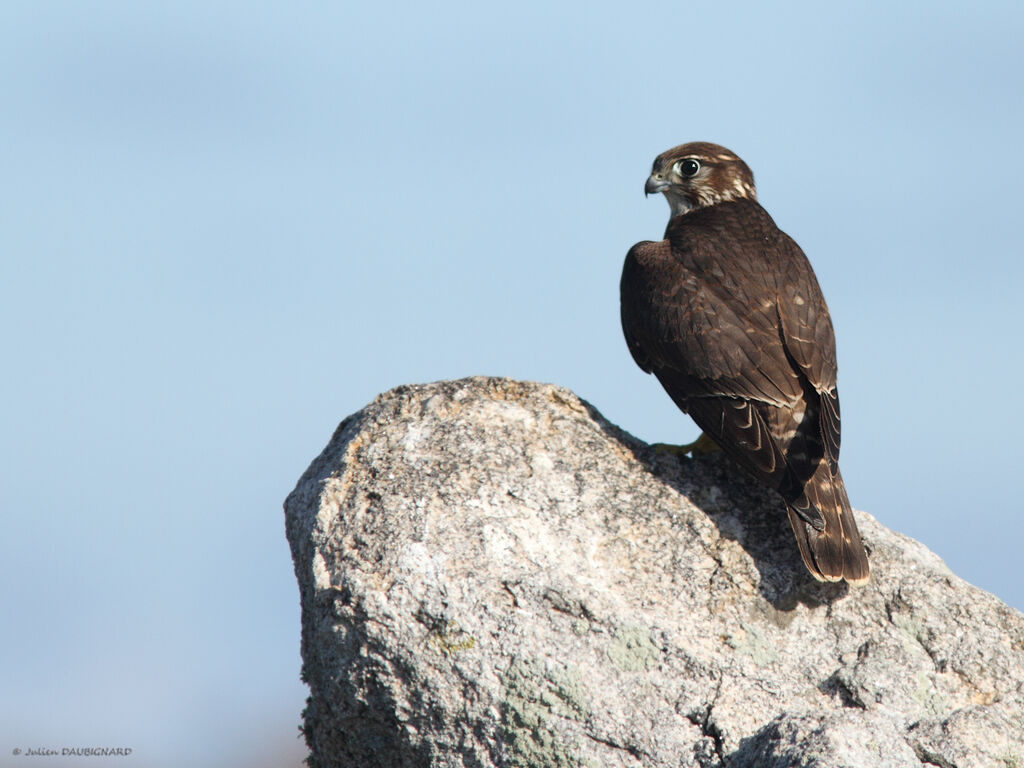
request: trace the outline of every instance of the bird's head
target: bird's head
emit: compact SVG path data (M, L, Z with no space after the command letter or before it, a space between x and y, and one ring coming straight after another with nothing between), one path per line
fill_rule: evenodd
M669 149L658 156L653 163L652 171L645 185L645 194L662 192L670 204L672 217L700 208L732 200L742 199L757 200L752 171L743 160L729 150L716 144L701 142L692 142Z

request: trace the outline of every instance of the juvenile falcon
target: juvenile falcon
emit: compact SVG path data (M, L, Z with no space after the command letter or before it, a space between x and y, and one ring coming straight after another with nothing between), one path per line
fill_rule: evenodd
M656 157L644 192L665 194L672 213L662 242L643 241L629 249L620 284L622 326L631 354L641 369L655 375L680 409L689 414L709 439L756 479L782 494L803 561L818 580L864 584L869 576L868 562L839 469L840 422L834 333L828 309L811 266L798 245L778 227L757 201L752 171L737 155L716 144L697 142L677 146Z

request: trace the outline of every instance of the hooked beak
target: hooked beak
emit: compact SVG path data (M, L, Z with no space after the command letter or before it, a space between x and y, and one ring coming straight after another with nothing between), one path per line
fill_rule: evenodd
M656 193L662 192L672 185L659 174L651 174L644 185L645 196Z

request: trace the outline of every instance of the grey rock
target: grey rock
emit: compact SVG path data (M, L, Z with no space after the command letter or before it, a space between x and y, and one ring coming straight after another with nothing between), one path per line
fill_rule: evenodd
M304 716L311 766L685 767L910 766L1024 768L1024 616L955 576L925 547L857 513L872 562L873 579L863 588L813 582L801 562L780 500L749 482L721 455L689 460L657 452L606 421L595 409L563 388L502 379L476 378L394 389L344 421L286 501L286 524L301 595L303 674L311 692Z

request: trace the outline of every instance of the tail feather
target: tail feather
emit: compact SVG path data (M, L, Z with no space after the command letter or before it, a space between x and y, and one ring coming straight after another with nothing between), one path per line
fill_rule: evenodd
M837 469L833 475L827 461L822 461L815 472L805 485L802 497L787 505L788 516L803 560L807 568L816 579L831 582L845 580L852 585L862 585L868 581L870 572L867 555L858 530L841 475ZM807 516L806 510L808 506L819 511L825 525L820 530L806 522Z

